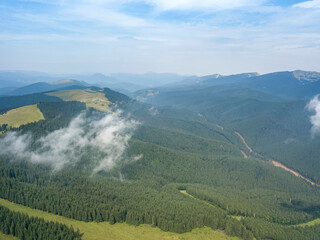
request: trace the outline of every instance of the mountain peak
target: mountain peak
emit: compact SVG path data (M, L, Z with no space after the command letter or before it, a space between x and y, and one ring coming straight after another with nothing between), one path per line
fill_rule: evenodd
M299 80L299 81L303 83L308 82L316 82L320 80L320 74L319 72L311 71L307 71L297 70L293 72L294 77Z
M77 80L67 79L60 79L62 80L53 81L55 82L50 82L51 85L57 85L69 83L76 81Z

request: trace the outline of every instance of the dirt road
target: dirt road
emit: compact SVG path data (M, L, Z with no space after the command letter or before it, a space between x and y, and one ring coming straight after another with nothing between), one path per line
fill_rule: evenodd
M273 165L273 166L281 168L284 170L289 172L293 174L297 177L301 178L313 185L316 186L320 187L320 185L303 176L297 172L284 165L283 164L278 162L271 159L270 159L267 161ZM259 154L255 153L252 149L247 143L244 138L239 132L235 132L236 135L238 135L246 147L249 151L250 153L254 153L258 155L258 156L262 156ZM247 158L248 156L242 151L241 151L244 157Z

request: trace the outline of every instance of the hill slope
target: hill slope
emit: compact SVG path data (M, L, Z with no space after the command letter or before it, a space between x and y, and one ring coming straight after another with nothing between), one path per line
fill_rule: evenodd
M48 93L45 95L58 97L64 101L76 101L83 102L85 103L87 107L91 107L100 111L104 111L104 112L108 111L108 107L111 103L105 96L105 94L101 92L97 92L89 89L85 90L68 90L56 91Z
M22 125L35 122L42 120L44 120L44 116L43 115L37 106L38 105L30 105L11 110L1 115L0 116L0 126L5 124L9 126L7 127L12 127L16 128L21 126Z
M53 82L48 83L44 82L40 82L14 89L11 91L6 91L8 92L2 91L1 94L4 95L10 96L23 95L32 94L36 93L52 91L54 90L66 88L72 86L89 86L89 84L75 80L65 79L66 80L61 80Z
M247 140L249 144L259 153L267 157L278 161L290 167L316 182L319 183L320 179L320 165L317 159L320 153L317 146L320 140L318 137L312 139L310 130L312 126L310 122L310 117L312 113L306 110L307 100L286 100L282 98L259 91L245 87L229 86L196 86L191 87L185 87L161 89L156 89L157 94L148 96L148 91L139 91L138 96L148 102L159 105L172 105L177 107L186 108L202 115L207 121L218 124L224 127L232 129L241 133ZM294 89L298 92L300 87Z
M122 223L118 223L114 225L111 225L107 222L98 223L94 222L88 223L74 220L38 210L33 209L16 204L12 204L12 203L3 199L0 199L0 205L8 208L13 211L24 213L34 217L42 218L48 221L52 221L62 223L74 229L79 229L81 233L84 233L82 240L111 240L115 239L122 240L132 239L130 240L166 239L168 240L173 239L177 240L181 239L188 240L200 239L225 240L235 240L240 239L235 237L229 237L222 233L208 228L195 229L189 233L180 234L165 232L147 225L134 226Z
M209 88L200 86L196 88L190 87L160 91L152 97L152 101L171 107L159 107L132 101L126 96L108 89L93 88L85 94L102 93L111 101L121 107L122 111L111 125L104 125L103 132L110 133L104 138L100 131L93 129L98 120L112 121L114 114L99 112L92 108L87 109L85 104L78 101L41 102L37 105L47 120L24 125L14 130L21 134L30 134L31 143L26 151L35 154L48 153L48 149L62 149L55 161L78 158L74 161L67 162L60 171L52 171L51 161L43 161L39 164L32 164L26 159L21 159L9 151L2 151L0 158L0 197L36 209L95 225L95 222L126 223L134 225L149 224L165 231L182 233L206 226L243 239L280 239L286 240L315 239L320 233L320 228L317 224L311 228L293 227L299 224L311 221L320 217L319 201L320 197L319 189L304 180L270 164L253 151L270 153L268 148L274 144L285 150L280 144L284 137L303 132L308 115L301 115L301 108L305 105L305 101L290 101L251 89L242 87L213 86ZM112 143L120 144L123 154L112 167L104 168L95 171L96 162L115 156L105 151ZM104 140L117 139L121 134L128 141L121 145L121 141L104 141L101 149L94 148L91 143L96 141L96 136ZM138 126L136 122L141 123L135 132L117 132L116 129L125 124ZM239 132L253 149L249 151L235 131ZM80 90L61 91L71 98ZM298 169L307 172L316 179L318 173L313 173L311 169ZM46 160L56 152L52 151L42 159ZM80 130L74 119L82 120ZM116 145L111 145L113 154L118 149ZM60 138L64 139L62 148L59 142ZM4 141L7 135L2 135L0 141ZM46 147L37 149L42 143ZM40 141L49 140L54 136L54 141ZM71 134L71 141L66 141ZM256 133L259 138L255 142ZM70 146L66 150L63 146Z

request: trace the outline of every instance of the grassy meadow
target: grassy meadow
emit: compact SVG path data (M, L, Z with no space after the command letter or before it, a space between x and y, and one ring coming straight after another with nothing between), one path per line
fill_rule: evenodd
M0 115L0 126L4 124L8 124L8 127L13 127L15 128L28 123L36 122L41 120L45 120L43 115L35 103L34 105L30 105L22 107L17 108L10 110L4 114Z
M129 225L125 223L119 223L112 225L107 222L103 222L99 223L95 222L87 222L79 221L60 216L23 206L24 205L15 204L4 199L0 199L0 205L8 208L12 211L28 214L29 216L42 218L48 221L52 221L65 224L70 227L71 225L75 230L79 229L81 233L84 233L82 240L106 240L110 239L125 240L158 240L162 239L167 240L194 240L198 239L217 240L236 240L240 238L228 236L221 232L212 230L213 229L207 227L199 229L195 229L191 232L180 234L169 232L165 232L157 228L145 224L138 226ZM17 239L3 234L0 235L0 240L5 239L11 240L12 239ZM1 238L2 237L8 237L6 238Z
M305 223L297 225L298 226L303 226L301 227L308 226L312 226L318 224L320 224L320 218L319 218L317 219L316 219L312 221Z
M0 234L0 240L17 240L19 239L11 235L7 235L2 233L1 231Z
M47 93L47 95L52 96L58 97L65 101L77 101L85 103L87 107L91 107L95 109L100 111L107 112L108 110L108 106L112 103L105 97L104 93L91 90L87 89L88 90L82 90L76 89L78 90L66 90L58 91Z

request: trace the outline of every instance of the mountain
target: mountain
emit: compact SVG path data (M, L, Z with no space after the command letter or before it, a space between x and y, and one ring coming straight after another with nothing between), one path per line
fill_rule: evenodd
M11 89L3 89L1 92L2 95L12 96L17 95L23 95L50 91L54 90L61 89L72 86L82 86L86 87L90 85L89 84L85 82L75 80L67 79L62 79L64 80L60 80L48 83L44 82L40 82L14 89L10 91L10 90ZM4 90L9 90L9 91L5 92Z
M36 235L37 230L31 229L38 224L19 227L21 216L15 216L14 209L27 207L29 214L43 210L41 218L33 219L27 214L24 221L32 222L53 216L61 226L41 224L41 232L49 232L56 239L58 233L67 232L70 239L72 234L88 237L95 233L93 226L106 227L111 238L115 239L135 236L141 227L134 227L129 230L124 226L146 224L171 233L174 239L186 236L173 234L190 232L192 239L207 239L214 236L213 230L222 239L240 239L315 240L320 234L319 220L320 216L319 200L320 166L318 159L320 139L310 137L310 113L305 107L309 100L301 99L288 99L249 87L241 83L260 77L255 74L245 74L241 76L221 77L222 84L211 83L221 76L204 77L202 84L196 82L189 85L180 84L142 90L135 93L136 97L144 98L145 102L140 102L109 88L71 86L46 92L0 98L0 162L0 205L8 207L1 210L0 231L15 235L14 228L25 234ZM12 123L12 116L26 116L33 122L19 121L19 126ZM299 74L301 81L316 78ZM147 236L148 232L139 233L137 239ZM71 222L75 225L71 228L64 224ZM79 232L73 231L79 223Z
M175 74L169 73L156 73L148 72L150 73L140 74L135 74L121 73L111 74L110 76L118 80L118 82L128 82L140 85L147 87L151 87L164 85L176 82L182 81L182 80L190 78L190 76L183 76Z
M169 88L156 88L137 92L136 97L148 103L160 106L173 106L190 110L200 113L207 121L217 123L222 126L237 130L246 138L249 144L261 154L270 158L276 159L308 176L318 182L320 179L320 165L316 162L320 152L316 146L320 143L319 137L312 140L311 129L313 128L309 118L314 114L305 108L310 100L300 99L296 96L302 96L306 89L302 86L313 85L313 82L308 82L303 85L295 78L291 72L285 72L265 75L251 80L257 89L260 85L257 83L269 84L271 90L266 92L266 88L262 88L264 91L257 90L252 88L242 86L230 85L196 85L187 87ZM286 85L290 85L291 93L296 92L295 99L288 99L277 91L282 90ZM278 79L282 79L282 83L278 83ZM267 92L277 93L277 95L273 95ZM313 94L308 95L311 98Z
M240 73L242 74L238 74L223 76L225 75L216 74L199 77L193 78L188 81L184 81L181 83L186 83L190 84L194 83L202 85L218 85L227 84L238 83L239 81L253 77L259 76L259 74L257 73Z
M17 87L3 87L5 88L0 88L0 96L3 95L5 95L9 93L14 91L15 90L19 88Z
M280 72L262 75L243 80L243 83L238 84L246 85L253 88L276 95L287 98L292 99L299 99L310 98L315 95L320 93L320 73L303 71L297 70L299 71L287 72Z
M10 81L4 80L0 80L0 89L9 87L13 88L14 87L20 87L24 85L23 83L16 81Z
M54 81L62 78L58 77L58 78L53 75L45 73L33 71L0 71L0 83L3 81L10 82L14 85L9 85L12 86L19 86L31 84L37 82L41 82Z
M6 110L20 107L29 105L38 104L42 102L50 102L73 101L78 101L86 103L89 106L100 106L104 107L105 103L111 103L120 105L126 103L130 102L131 99L125 95L107 88L102 89L97 87L91 87L89 88L81 86L77 86L71 85L63 88L59 88L51 91L44 91L46 92L28 94L16 96L6 96L0 97L0 110ZM65 80L62 84L60 81L53 86L60 87L65 84ZM68 85L74 83L73 81L67 81Z
M181 81L182 82L175 83L161 87L162 89L190 87L205 86L212 86L225 85L239 87L247 87L284 98L291 99L309 99L320 93L320 73L316 72L304 71L298 70L296 71L278 72L260 75L257 73L245 73L226 76L216 74L200 77L196 77Z
M44 93L34 93L36 94L32 94L17 96L4 96L0 97L0 110L4 111L15 108L21 107L23 106L37 104L41 102L48 102L63 101L57 97L45 95Z
M320 77L320 73L316 72L312 71L314 72L308 71L297 70L293 72L294 77L299 80L302 84L306 84L319 81Z
M69 74L51 74L39 72L31 71L0 71L0 92L2 87L19 87L36 83L41 82L49 83L63 79L76 79L76 80L88 83L89 85L93 85L101 87L107 87L119 90L123 92L130 93L148 87L152 87L165 85L170 83L177 82L187 79L194 78L192 77L169 73L152 73L138 74L122 73L118 73L107 75L99 73L91 73Z
M85 74L85 73L83 74L73 74L65 75L69 78L76 79L83 81L85 81L89 83L97 85L104 84L112 84L117 82L118 81L111 76L109 76L99 73L89 73Z

